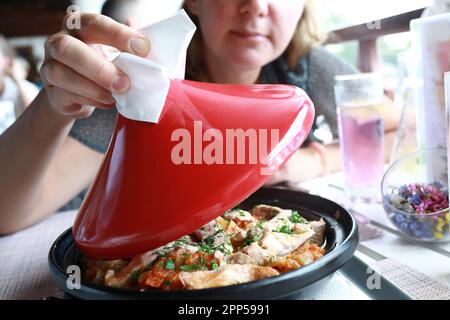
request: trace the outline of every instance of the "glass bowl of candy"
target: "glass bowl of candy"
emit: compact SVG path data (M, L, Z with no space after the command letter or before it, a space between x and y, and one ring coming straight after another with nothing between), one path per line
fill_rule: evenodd
M448 188L447 151L443 149L434 148L416 151L401 158L393 163L387 170L383 178L381 187L384 209L389 219L403 235L410 239L427 242L443 242L450 241Z

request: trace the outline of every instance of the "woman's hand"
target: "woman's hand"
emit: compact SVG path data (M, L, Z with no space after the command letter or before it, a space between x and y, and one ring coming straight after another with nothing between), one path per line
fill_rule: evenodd
M60 114L75 118L85 118L92 114L94 107L105 108L111 107L114 102L111 92L123 93L127 91L130 86L129 78L110 62L89 46L89 44L102 44L111 46L123 51L142 56L148 55L150 48L150 42L135 30L117 22L105 16L85 13L69 13L64 20L63 30L49 37L45 44L45 57L41 71L41 78L45 86L47 98L53 110ZM81 28L77 30L69 30L65 27L69 19L73 19L76 14L81 20Z

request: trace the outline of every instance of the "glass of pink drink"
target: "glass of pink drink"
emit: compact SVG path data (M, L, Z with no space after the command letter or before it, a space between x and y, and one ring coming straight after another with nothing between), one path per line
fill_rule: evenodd
M347 198L352 202L360 201L365 202L374 202L380 199L379 190L384 170L384 137L383 104L384 96L381 79L377 74L358 74L347 76L337 76L335 90L337 106L341 153L345 178Z

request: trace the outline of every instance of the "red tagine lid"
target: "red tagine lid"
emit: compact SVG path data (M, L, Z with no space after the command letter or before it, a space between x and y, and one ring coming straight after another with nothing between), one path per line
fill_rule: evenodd
M113 259L131 257L168 243L192 232L237 205L264 184L269 178L301 145L311 129L314 119L314 107L307 95L299 88L287 85L225 85L201 83L183 80L171 80L168 94L158 124L128 119L119 113L111 142L96 178L81 207L73 228L74 239L81 252L91 257L101 259Z

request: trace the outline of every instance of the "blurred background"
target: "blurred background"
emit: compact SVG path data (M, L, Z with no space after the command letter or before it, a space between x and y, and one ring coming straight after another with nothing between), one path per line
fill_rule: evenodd
M380 0L376 1L362 0L317 0L320 12L323 18L325 28L330 31L372 22L374 27L377 27L377 19L400 16L405 13L419 11L433 4L433 0ZM397 32L396 28L402 29L402 22L398 20L399 24L396 26L391 26L393 30L386 30L387 28L381 21L379 26L387 35L380 36L377 40L377 47L380 61L378 65L385 77L385 84L390 87L389 89L394 90L400 80L402 61L398 61L406 56L411 48L411 42L408 31L390 34L390 32ZM340 43L327 46L330 51L347 61L353 65L358 66L359 41L356 39ZM366 33L370 33L369 29Z
M0 13L2 17L0 21L0 32L16 50L19 56L24 58L30 66L27 77L30 81L40 84L37 71L43 57L43 43L48 35L58 30L67 8L72 4L78 5L84 11L99 12L105 0L21 0L20 2L12 0L1 0L0 5ZM399 15L429 6L434 1L430 0L380 0L376 1L362 0L316 0L323 20L323 25L326 30L331 31L374 21L373 27L377 27L376 20ZM377 49L380 55L378 63L381 70L388 79L388 85L394 88L398 80L399 54L406 51L410 48L410 40L407 33L403 32L385 35L382 34L397 31L405 26L392 26L395 30L388 30L381 24L381 35L377 40ZM165 17L179 8L182 0L159 1L155 0L140 0L142 8L139 12L140 24L145 25ZM354 65L358 67L359 42L358 38L327 46L329 50ZM356 38L362 34L352 34ZM371 32L367 28L364 33Z

